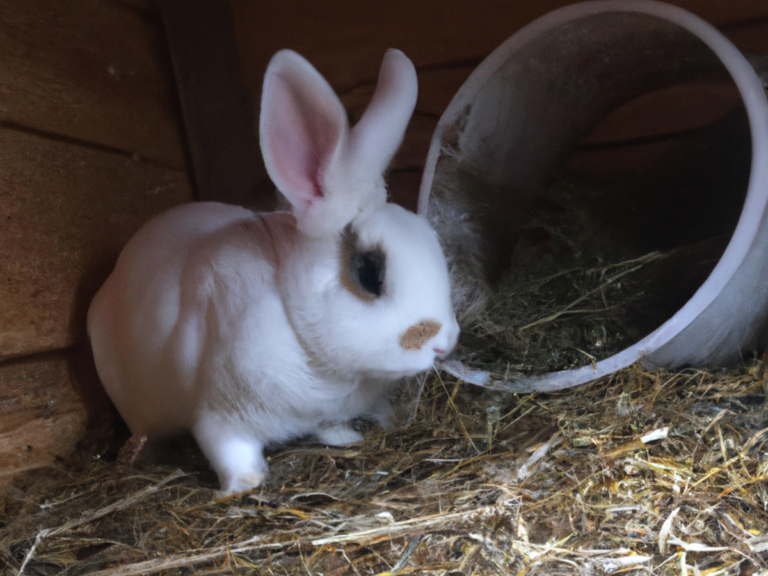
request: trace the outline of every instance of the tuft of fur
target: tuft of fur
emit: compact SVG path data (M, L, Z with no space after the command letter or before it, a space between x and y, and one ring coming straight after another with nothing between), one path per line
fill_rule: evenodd
M439 231L440 242L447 259L451 278L453 307L462 326L468 325L481 314L486 307L491 296L491 290L487 275L489 264L487 255L490 251L480 222L483 218L482 207L477 204L481 195L469 195L465 193L466 182L457 180L455 176L457 170L453 165L454 161L447 157L436 170L434 182L430 195L428 219L433 228ZM445 163L450 164L450 169L446 169ZM444 171L450 176L443 176Z

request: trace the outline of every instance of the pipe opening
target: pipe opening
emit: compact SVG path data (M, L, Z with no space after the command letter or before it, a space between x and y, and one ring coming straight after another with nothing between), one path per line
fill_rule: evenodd
M454 274L456 304L463 321L461 359L470 366L488 370L505 380L520 380L552 372L591 366L630 347L669 321L696 293L719 262L739 222L750 181L752 146L747 113L737 86L718 56L697 36L681 26L650 14L621 11L586 15L523 31L509 40L473 74L451 104L438 129L440 146L428 195L427 214L441 238Z

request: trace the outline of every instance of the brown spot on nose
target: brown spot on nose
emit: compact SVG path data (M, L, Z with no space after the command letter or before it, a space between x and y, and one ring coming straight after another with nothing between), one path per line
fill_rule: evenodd
M425 320L408 328L405 332L400 335L399 342L400 346L407 350L417 350L423 347L424 344L438 333L441 327L441 323L431 320Z

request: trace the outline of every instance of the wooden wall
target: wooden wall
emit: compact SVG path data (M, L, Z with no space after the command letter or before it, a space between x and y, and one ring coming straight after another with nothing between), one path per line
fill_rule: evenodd
M89 300L108 273L121 247L142 222L162 209L192 198L173 87L160 24L148 6L105 0L31 0L23 2L0 0L0 155L0 485L16 472L49 463L53 455L67 453L82 436L87 418L83 387L96 385L80 377L74 347L85 342L84 316Z
M166 207L192 199L184 140L162 26L152 0L0 0L0 191L0 485L18 472L46 465L54 456L66 454L84 434L88 406L103 411L103 399L88 376L84 315L91 297L106 275L121 247L143 220ZM301 52L322 72L341 95L353 118L360 114L372 92L384 49L395 46L405 51L417 65L421 89L416 112L390 180L395 198L412 207L431 134L442 111L476 64L517 29L546 12L569 3L563 0L546 0L536 3L519 0L392 0L385 2L290 0L231 0L244 80L257 102L263 72L272 53L285 46ZM678 0L674 1L719 26L741 49L768 52L768 3L763 0Z

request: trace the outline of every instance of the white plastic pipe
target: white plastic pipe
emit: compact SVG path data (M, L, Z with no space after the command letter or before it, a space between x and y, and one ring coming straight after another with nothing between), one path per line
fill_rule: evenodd
M509 188L522 197L535 194L538 187L564 159L570 147L609 112L630 99L653 90L707 74L728 73L739 92L747 114L751 136L752 153L749 183L739 222L718 264L688 302L652 333L613 356L578 369L555 372L515 383L514 390L555 390L584 383L640 361L648 367L722 366L765 344L768 329L768 103L762 83L744 56L717 29L683 9L650 0L610 0L575 4L547 14L514 34L482 62L460 89L441 118L433 137L420 190L419 212L431 217L430 200L436 170L446 155L457 158L464 168L482 175L491 185ZM473 376L478 383L484 378L480 372Z

